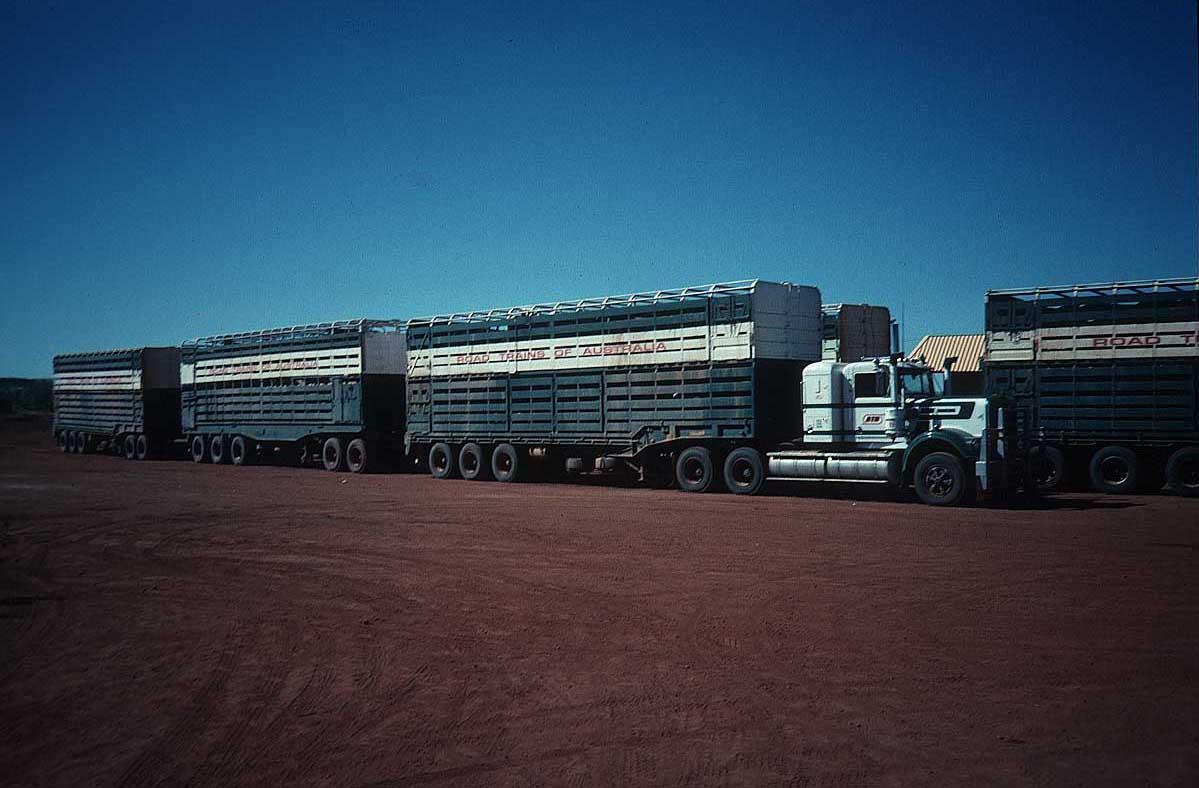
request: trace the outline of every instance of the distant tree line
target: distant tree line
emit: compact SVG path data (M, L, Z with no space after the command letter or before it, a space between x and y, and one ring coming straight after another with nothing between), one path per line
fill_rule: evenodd
M31 412L52 412L52 381L47 379L0 378L0 414L9 414Z

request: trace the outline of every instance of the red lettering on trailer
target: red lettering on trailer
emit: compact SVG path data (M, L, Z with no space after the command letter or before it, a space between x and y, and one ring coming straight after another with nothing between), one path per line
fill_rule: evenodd
M1161 336L1143 336L1138 336L1124 337L1126 336L1097 337L1093 338L1092 348L1143 347L1149 347L1161 345Z

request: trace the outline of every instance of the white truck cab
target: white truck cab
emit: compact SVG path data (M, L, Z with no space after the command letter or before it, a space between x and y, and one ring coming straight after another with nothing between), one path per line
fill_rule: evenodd
M971 497L977 488L988 489L989 448L993 454L997 446L988 446L988 427L998 428L996 418L985 399L946 397L944 373L916 360L894 356L852 362L822 361L807 365L802 374L803 435L793 446L768 454L769 477L807 480L880 482L913 487L921 499L932 504L952 504Z

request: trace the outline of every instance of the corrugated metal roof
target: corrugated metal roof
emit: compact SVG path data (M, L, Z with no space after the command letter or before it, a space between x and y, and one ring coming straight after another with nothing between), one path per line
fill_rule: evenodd
M958 360L954 365L953 370L963 372L976 372L981 370L980 362L984 352L984 334L970 334L968 335L929 335L924 337L911 353L911 357L923 357L928 365L937 368L941 368L946 357L957 356Z

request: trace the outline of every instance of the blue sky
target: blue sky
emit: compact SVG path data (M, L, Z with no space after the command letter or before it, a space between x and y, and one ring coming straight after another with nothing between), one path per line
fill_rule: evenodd
M1192 275L1197 271L1196 23L1194 3L694 3L677 4L357 4L6 4L0 14L4 188L0 189L0 375L47 375L54 352L178 342L197 335L356 316L393 317L755 277L818 285L827 301L882 303L903 314L908 347L924 333L979 331L985 288Z

